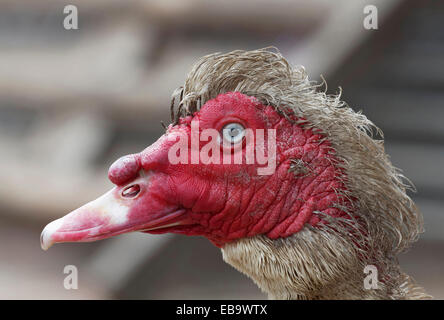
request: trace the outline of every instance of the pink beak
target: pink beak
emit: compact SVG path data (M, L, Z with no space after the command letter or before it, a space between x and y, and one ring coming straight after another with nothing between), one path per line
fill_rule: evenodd
M73 241L93 241L105 238L107 234L112 233L116 234L117 229L122 229L119 231L126 232L123 227L126 221L126 217L129 208L115 198L114 195L116 188L114 188L97 199L86 204L63 217L48 224L41 233L41 246L45 251L55 243Z
M117 186L100 197L75 210L63 217L48 224L41 233L41 246L45 251L55 243L64 242L89 242L107 238L127 232L138 231L161 233L168 228L191 223L185 216L186 210L171 202L174 194L167 182L169 177L160 170L152 170L154 166L161 167L168 163L168 143L171 144L164 135L155 143L139 154L130 155L120 158L109 168L109 179Z
M184 218L185 210L163 202L157 197L151 195L150 188L152 177L140 177L131 182L129 186L136 186L138 191L134 198L129 198L122 197L122 192L130 187L116 187L115 187L100 197L71 212L65 216L50 223L45 227L41 234L41 246L43 250L49 249L54 243L67 242L89 242L104 239L124 233L135 231L141 231L148 232L154 230L176 226L185 223Z

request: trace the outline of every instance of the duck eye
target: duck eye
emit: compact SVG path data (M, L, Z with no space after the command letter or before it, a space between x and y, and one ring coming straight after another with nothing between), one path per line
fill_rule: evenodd
M225 141L229 143L234 144L239 143L243 138L245 134L245 129L241 124L237 123L230 123L226 125L225 125L223 129L222 130L222 136Z

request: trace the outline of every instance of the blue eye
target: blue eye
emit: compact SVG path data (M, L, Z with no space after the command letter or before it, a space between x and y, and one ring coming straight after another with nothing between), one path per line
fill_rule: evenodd
M236 144L240 142L241 142L245 134L245 129L241 124L237 123L230 123L226 125L225 125L223 129L222 130L222 136L225 141L232 144Z

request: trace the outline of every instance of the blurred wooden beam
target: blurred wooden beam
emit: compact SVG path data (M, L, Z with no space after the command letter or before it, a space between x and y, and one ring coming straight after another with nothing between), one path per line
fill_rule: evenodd
M101 246L89 260L85 267L87 273L105 288L118 296L120 290L124 289L128 282L132 280L133 275L148 261L154 258L157 253L172 240L175 236L171 234L159 235L151 235L144 233L136 232L122 235L117 238L109 240ZM119 259L115 259L118 252ZM145 272L151 272L148 268Z
M344 0L334 1L334 9L331 10L330 15L326 16L324 22L312 36L307 38L302 44L298 44L292 49L288 50L288 58L293 63L305 66L310 76L314 79L318 79L319 75L329 76L335 69L358 45L362 43L369 37L372 32L380 32L377 30L366 30L363 25L364 15L363 10L366 5L373 5L377 7L378 11L378 25L380 26L386 17L394 10L398 7L402 0L376 0L372 1L364 0L358 0L352 1Z
M219 1L197 0L188 1L174 0L157 1L153 0L141 0L140 5L147 20L168 28L202 28L206 30L210 29L237 30L235 31L248 30L258 32L290 31L297 33L306 32L312 28L327 15L334 5L330 2L321 0L308 1L300 0L282 0L278 1L258 0L249 0L243 1L231 0Z

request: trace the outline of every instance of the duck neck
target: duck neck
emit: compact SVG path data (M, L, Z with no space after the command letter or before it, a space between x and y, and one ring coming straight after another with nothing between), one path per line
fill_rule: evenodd
M330 236L311 230L303 230L296 235L283 239L272 240L264 236L259 236L241 239L227 244L222 248L223 259L239 271L249 276L270 299L398 299L421 298L427 297L421 288L415 286L408 276L401 272L396 261L388 259L389 263L385 263L384 271L377 274L379 269L369 268L365 270L366 264L359 259L355 248L338 237Z

